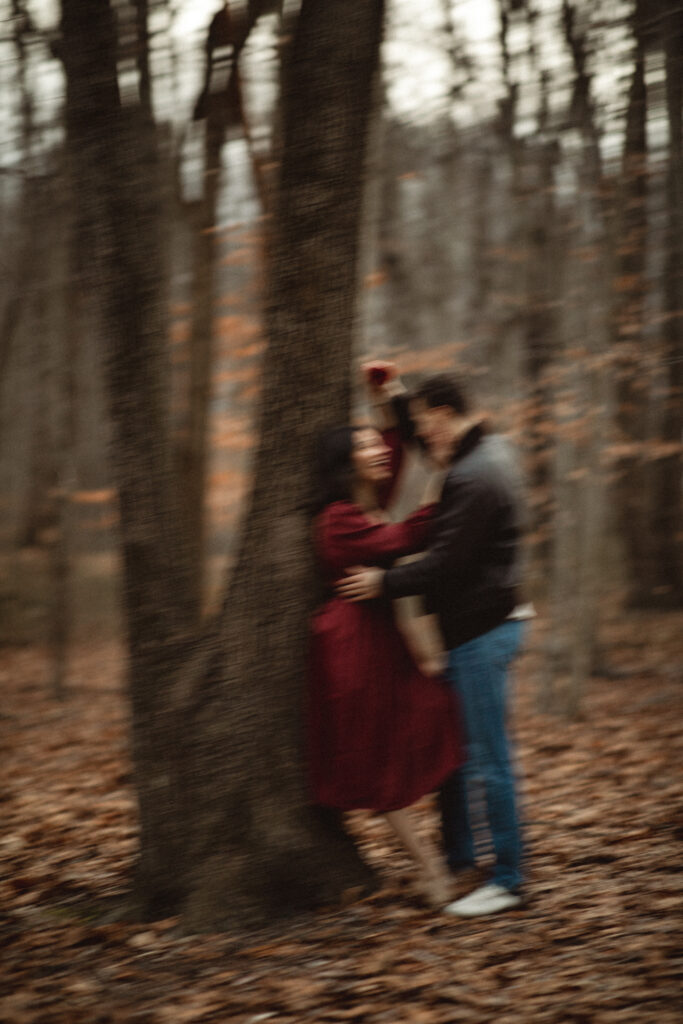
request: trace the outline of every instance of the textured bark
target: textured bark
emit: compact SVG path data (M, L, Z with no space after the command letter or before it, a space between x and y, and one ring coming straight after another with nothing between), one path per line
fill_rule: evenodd
M108 0L63 0L61 54L67 74L66 121L72 190L78 195L78 218L73 243L88 253L87 284L96 297L112 428L113 479L118 489L124 562L125 613L129 646L129 681L133 710L133 747L141 822L141 853L138 881L149 907L160 910L173 905L184 824L181 789L177 784L178 746L159 707L177 661L189 615L185 598L186 566L174 516L175 500L168 443L167 368L160 201L154 139L148 119L121 105L117 84L115 24Z
M620 442L626 445L626 452L617 462L618 479L615 488L615 504L618 511L618 523L624 547L624 557L629 603L636 606L646 606L650 603L657 576L655 542L651 529L653 494L653 467L646 450L650 385L644 361L646 342L644 332L648 230L647 217L648 178L647 169L647 97L645 79L646 42L643 25L646 12L640 0L634 10L634 65L628 99L624 148L619 188L619 215L617 227L617 257L615 287L616 422Z
M283 105L284 152L272 244L266 324L270 345L265 371L254 481L239 555L223 613L186 660L187 566L181 549L169 452L161 254L153 136L133 111L122 109L117 91L114 29L108 0L63 0L63 55L67 73L67 124L74 184L81 194L79 236L92 253L90 282L99 298L113 430L113 460L121 513L133 721L133 749L140 810L141 842L138 889L148 914L183 910L188 928L213 928L313 906L354 885L367 885L370 873L333 817L310 810L302 769L300 725L308 617L311 610L313 574L307 506L311 439L325 425L349 416L351 347L364 145L381 32L382 3L365 0L304 1L297 26Z
M269 343L258 427L260 440L238 561L200 681L193 752L188 891L184 909L187 926L207 929L232 922L265 920L338 897L345 888L368 884L370 874L343 833L330 825L334 818L313 814L308 806L301 756L301 703L313 579L308 508L311 441L323 426L344 421L349 417L351 349L363 159L371 96L381 31L382 3L365 0L330 0L324 5L303 1L286 76L283 109L283 158L271 246L266 322Z

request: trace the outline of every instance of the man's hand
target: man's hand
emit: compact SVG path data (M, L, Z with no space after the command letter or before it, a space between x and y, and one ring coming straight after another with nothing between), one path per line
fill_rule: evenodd
M371 599L380 596L382 589L384 570L378 568L361 566L355 566L347 570L347 577L336 585L336 592L344 599L353 602L357 602Z

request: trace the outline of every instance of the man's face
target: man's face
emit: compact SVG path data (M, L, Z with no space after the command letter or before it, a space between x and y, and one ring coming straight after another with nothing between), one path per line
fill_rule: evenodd
M413 399L410 405L411 417L414 423L417 435L423 440L432 459L440 466L446 466L450 462L457 433L457 427L460 417L448 406L429 407L422 399Z

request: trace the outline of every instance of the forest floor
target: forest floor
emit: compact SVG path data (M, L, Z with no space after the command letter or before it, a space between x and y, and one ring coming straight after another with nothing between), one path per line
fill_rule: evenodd
M681 688L683 672L683 618L679 615L631 615L616 621L608 635L610 678L595 678L584 700L584 720L571 724L534 710L538 655L532 648L520 663L514 713L529 843L528 905L522 910L472 921L449 918L421 907L408 885L406 860L392 845L380 819L357 813L351 826L385 883L373 897L276 925L261 934L182 936L175 919L143 924L103 923L102 911L125 887L135 852L136 824L127 747L127 710L121 687L121 647L99 638L73 653L69 699L59 704L46 691L46 654L34 647L0 649L1 721L6 772L0 854L2 914L0 921L0 1020L7 1024L135 1024L357 1022L400 1024L673 1024L681 1020L683 957L681 943L683 846ZM423 829L435 830L433 806L427 799L419 807Z

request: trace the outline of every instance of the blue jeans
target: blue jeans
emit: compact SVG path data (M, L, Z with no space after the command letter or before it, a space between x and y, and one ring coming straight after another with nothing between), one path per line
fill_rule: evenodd
M494 882L511 891L521 884L522 845L515 798L515 783L505 726L506 710L506 682L509 666L519 649L524 629L520 621L508 620L496 628L450 651L447 676L459 700L464 720L467 757L466 764L448 779L441 790L442 825L447 858L451 868L455 870L475 864L475 847L472 830L472 799L475 782L483 783L483 801L495 857Z

